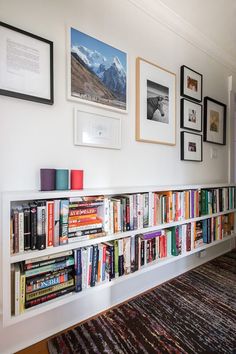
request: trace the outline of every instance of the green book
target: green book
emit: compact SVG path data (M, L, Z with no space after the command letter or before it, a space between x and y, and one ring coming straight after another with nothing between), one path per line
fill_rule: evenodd
M115 240L114 243L114 249L115 265L115 276L118 276L119 274L118 261L119 257L118 252L118 240Z

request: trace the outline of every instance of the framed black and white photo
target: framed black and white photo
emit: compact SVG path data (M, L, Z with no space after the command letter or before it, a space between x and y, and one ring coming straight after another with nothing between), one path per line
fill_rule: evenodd
M216 144L225 145L226 143L226 105L209 97L204 97L204 141Z
M195 131L201 132L202 130L202 105L192 101L182 98L181 101L181 128L183 128Z
M181 160L202 162L202 136L199 134L182 131L181 134Z
M2 22L0 22L0 94L11 97L33 101L46 104L53 104L53 43L50 41L33 34L17 28Z
M184 65L182 66L181 67L181 81L180 92L181 96L191 99L197 102L201 102L202 100L202 91L203 79L202 74L199 73L195 71Z
M176 86L175 88L176 75L169 71L147 61L141 58L137 58L136 63L136 73L137 77L136 84L136 140L144 142L165 144L170 145L175 145L175 114Z

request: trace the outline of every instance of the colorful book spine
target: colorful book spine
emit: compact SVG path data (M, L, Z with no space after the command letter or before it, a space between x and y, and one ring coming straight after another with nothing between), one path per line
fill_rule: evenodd
M36 243L38 251L46 248L46 202L44 201L38 201L37 204L37 239Z
M67 260L48 265L33 269L27 270L25 271L26 276L31 276L44 273L51 271L56 271L72 265L74 265L74 257L69 256Z
M67 244L68 242L68 223L69 205L69 200L65 199L62 199L60 202L60 227L59 240L59 244L62 245Z
M74 258L75 262L74 266L75 272L75 292L79 292L82 291L82 252L81 247L80 249L74 250Z
M54 201L47 201L46 206L47 215L46 220L46 243L47 247L51 247L53 246L54 232Z

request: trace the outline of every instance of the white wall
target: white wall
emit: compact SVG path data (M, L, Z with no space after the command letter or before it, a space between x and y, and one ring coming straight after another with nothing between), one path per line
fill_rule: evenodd
M39 189L39 171L40 167L71 168L85 169L85 187L92 187L132 185L153 185L219 182L227 182L228 160L228 146L216 147L218 159L210 159L211 144L203 143L203 163L180 162L179 115L179 67L184 64L203 74L203 96L210 96L227 104L227 78L232 72L208 55L143 13L127 0L114 1L108 0L40 0L36 1L28 0L0 0L0 20L53 41L54 47L55 103L51 106L0 96L0 190ZM73 107L88 109L90 106L74 104L66 99L66 25L72 25L82 31L127 52L129 63L129 114L121 114L123 129L122 135L123 147L118 151L73 146ZM135 60L138 55L177 74L177 110L176 114L177 126L177 143L175 147L135 142ZM70 309L71 321L75 322L77 317L73 315L72 304L19 325L9 330L0 330L1 353L10 348L20 348L24 343L37 340L37 336L46 336L58 328L58 323ZM104 113L100 108L95 112ZM30 339L26 333L30 329ZM11 334L19 332L18 336Z

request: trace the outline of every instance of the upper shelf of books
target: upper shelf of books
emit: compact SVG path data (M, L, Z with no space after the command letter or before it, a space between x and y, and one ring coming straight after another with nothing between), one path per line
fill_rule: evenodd
M41 199L69 198L74 197L80 196L107 195L105 196L120 194L126 194L139 193L152 192L167 191L169 190L174 191L183 190L198 189L217 188L224 187L235 186L234 182L230 184L223 182L222 183L202 184L180 185L169 185L139 186L125 186L105 188L93 188L80 190L44 191L31 190L21 191L6 191L2 193L3 202L20 201L26 200Z

